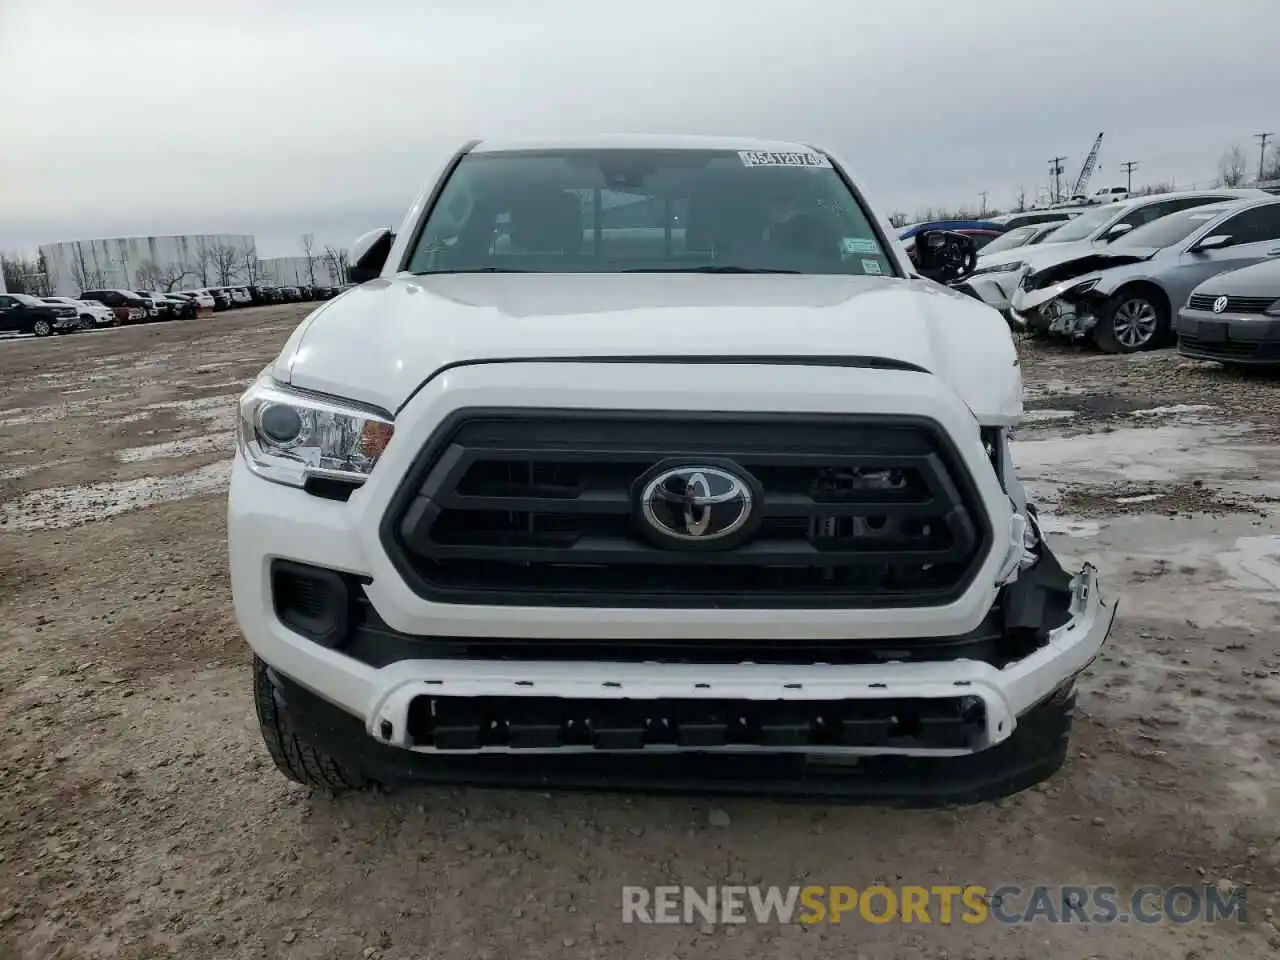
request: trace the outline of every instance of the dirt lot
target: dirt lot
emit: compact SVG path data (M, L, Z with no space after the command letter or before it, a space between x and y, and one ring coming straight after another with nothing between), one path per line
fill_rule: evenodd
M1273 956L1280 938L1266 915L1280 886L1280 731L1273 719L1280 701L1280 538L1277 533L1280 379L1235 375L1161 353L1130 359L1026 346L1029 422L1019 433L1016 454L1049 516L1046 522L1063 561L1094 560L1124 599L1109 653L1087 675L1071 763L1051 784L995 805L951 811L905 812L797 803L435 789L337 799L290 787L270 765L252 717L246 652L231 616L222 513L236 394L283 343L301 308L263 308L206 320L0 344L0 958L219 958L846 957L1202 958ZM1185 884L1248 888L1248 922L1070 925L633 926L620 923L621 884L838 883L865 886L876 880L894 884Z

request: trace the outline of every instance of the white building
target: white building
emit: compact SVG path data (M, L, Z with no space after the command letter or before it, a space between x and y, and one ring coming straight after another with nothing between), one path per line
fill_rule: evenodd
M341 269L335 264L333 256L321 254L313 257L310 266L306 257L300 256L269 258L259 261L259 269L262 283L275 286L308 285L315 284L336 286L344 282L339 276Z
M177 236L117 238L62 242L39 247L46 260L54 295L75 295L86 289L118 288L162 291L247 283L257 280L259 266L254 238L249 235L187 235Z

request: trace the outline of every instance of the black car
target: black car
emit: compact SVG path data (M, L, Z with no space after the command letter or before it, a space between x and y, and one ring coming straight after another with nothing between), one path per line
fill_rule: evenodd
M229 289L219 287L217 288L211 287L207 288L208 292L214 299L214 306L215 312L220 312L231 308L233 303Z
M155 294L171 305L171 315L178 319L193 319L197 317L198 311L198 305L195 299L189 295L180 293Z
M253 305L258 306L278 302L279 298L277 290L273 287L262 285L251 285L248 289L251 299Z
M80 321L77 308L46 303L35 297L23 294L0 294L0 332L30 333L40 337L79 329Z

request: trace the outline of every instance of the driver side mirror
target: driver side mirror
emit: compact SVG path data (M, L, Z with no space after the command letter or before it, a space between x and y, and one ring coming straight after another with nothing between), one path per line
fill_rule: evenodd
M353 243L350 253L350 264L347 269L347 281L354 284L360 284L376 278L381 274L394 242L395 235L390 228L380 228L362 235Z
M1217 250L1230 246L1233 243L1231 235L1216 234L1211 236L1204 238L1193 247L1193 252L1199 252Z
M1122 222L1114 225L1105 232L1104 239L1108 242L1112 241L1134 229L1133 224Z

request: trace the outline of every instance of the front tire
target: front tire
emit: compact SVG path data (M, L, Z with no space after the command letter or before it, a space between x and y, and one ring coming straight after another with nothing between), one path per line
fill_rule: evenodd
M255 656L253 660L253 689L255 706L263 739L277 769L290 780L305 785L338 792L372 790L376 785L359 771L339 762L317 747L298 738L291 725L287 707L272 679L267 665Z
M1109 353L1128 354L1150 349L1158 345L1168 329L1169 319L1166 306L1149 293L1120 291L1106 306L1099 317L1094 332L1094 339L1100 348Z
M47 320L37 320L32 327L32 333L37 337L47 337L51 335L53 331L52 325Z

